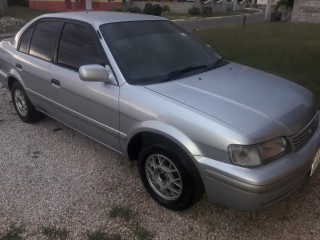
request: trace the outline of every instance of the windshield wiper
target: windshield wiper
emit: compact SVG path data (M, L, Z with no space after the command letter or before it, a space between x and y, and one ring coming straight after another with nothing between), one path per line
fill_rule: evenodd
M205 69L209 66L205 65L201 65L197 66L189 66L185 68L171 72L168 75L167 73L167 77L163 80L163 82L168 81L172 79L176 78L186 73L196 70L203 69Z
M222 57L220 58L214 63L206 66L206 70L211 70L219 66L219 64L225 59Z
M204 65L193 66L189 66L185 68L171 72L168 75L167 73L167 77L161 82L165 82L179 77L186 73L196 70L203 69L207 70L205 71L211 70L219 66L219 64L225 59L222 57L217 60L217 61L212 64Z

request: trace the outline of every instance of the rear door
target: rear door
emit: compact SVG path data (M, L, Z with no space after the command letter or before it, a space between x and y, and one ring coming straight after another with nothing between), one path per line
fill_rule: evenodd
M52 87L50 69L52 62L56 41L63 24L60 20L51 20L47 19L35 23L24 32L18 44L18 50L15 55L14 61L15 68L22 80L22 83L32 103L39 109L52 115L54 115L55 111L51 103L55 97L56 93L55 89Z
M55 83L53 87L58 90L55 100L58 103L59 111L57 118L70 126L108 146L116 150L120 150L119 137L119 113L118 108L119 86L103 82L84 82L79 77L79 69L81 65L98 64L105 66L108 62L96 32L91 25L82 22L72 21L64 24L58 45L55 60L55 65L51 67L52 77Z

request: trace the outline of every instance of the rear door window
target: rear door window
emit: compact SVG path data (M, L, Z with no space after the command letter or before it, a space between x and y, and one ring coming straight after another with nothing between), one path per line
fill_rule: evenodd
M33 33L31 42L30 47L29 54L36 57L49 61L52 59L55 41L57 35L60 29L60 27L62 23L60 22L49 21L47 22L40 22L37 24Z
M66 23L63 29L60 41L57 60L58 64L72 69L77 70L83 65L92 64L100 64L104 66L106 62L104 55L101 48L95 40L94 35L94 31L88 27L83 25L71 23Z

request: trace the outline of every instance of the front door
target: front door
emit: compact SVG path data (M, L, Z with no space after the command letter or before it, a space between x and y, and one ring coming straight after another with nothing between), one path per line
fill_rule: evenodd
M116 150L120 150L119 137L119 113L118 108L119 86L103 82L85 82L80 79L78 71L80 66L90 64L100 64L105 66L107 62L104 52L100 44L96 34L92 27L85 24L72 22L65 23L58 47L56 64L51 66L51 71L52 77L56 82L57 94L56 99L59 109L58 119L81 132Z

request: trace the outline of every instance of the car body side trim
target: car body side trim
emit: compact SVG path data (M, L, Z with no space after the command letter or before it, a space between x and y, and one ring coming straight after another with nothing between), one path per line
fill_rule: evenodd
M128 140L127 139L127 135L121 132L119 132L119 138L124 141Z
M297 176L301 175L305 173L306 177L310 175L309 173L311 169L310 170L310 165L304 165L296 171L295 172L280 180L271 184L265 185L255 185L247 183L231 178L220 173L215 172L209 169L205 169L205 170L207 177L217 180L226 184L230 186L250 193L257 194L261 194L274 191L275 190L280 188L289 182L294 182Z
M120 151L98 140L83 132L77 129L54 117L46 112L43 111L39 109L36 109L40 112L61 123L70 128L81 134L82 134L87 137L102 145L103 146L104 146L122 155L123 155L123 152Z
M7 78L8 80L8 75L0 69L0 84L1 84L6 88L8 88L8 83Z
M5 78L9 77L8 76L7 74L0 69L0 74Z
M86 122L107 132L114 136L120 136L118 135L127 136L123 133L119 133L121 132L117 130L101 123L82 114L77 112L58 103L40 94L39 94L32 90L27 88L26 91L33 95L35 95L48 102L63 111L73 115L74 116Z

